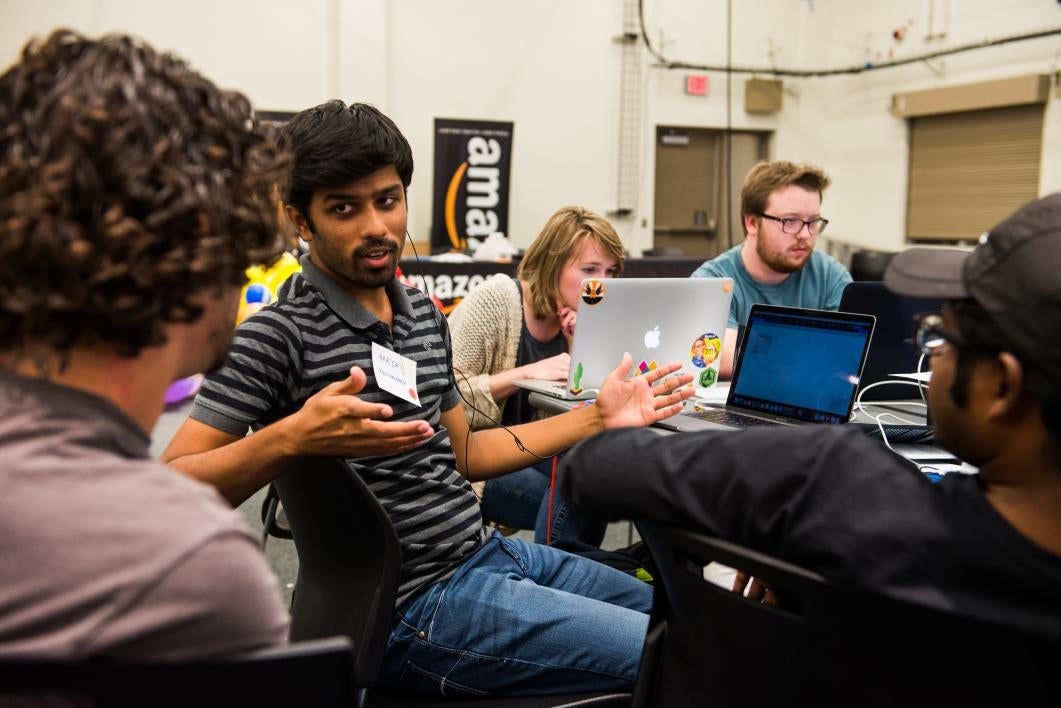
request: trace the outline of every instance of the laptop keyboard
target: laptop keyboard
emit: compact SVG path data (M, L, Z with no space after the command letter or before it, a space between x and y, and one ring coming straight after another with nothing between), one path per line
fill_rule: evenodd
M736 413L722 409L711 408L693 412L686 413L686 415L705 421L737 427L772 426L777 424L776 422Z
M928 443L934 441L934 432L932 426L922 425L883 424L884 432L889 442L896 443ZM880 428L876 424L862 423L863 431L871 437L880 438L881 434Z

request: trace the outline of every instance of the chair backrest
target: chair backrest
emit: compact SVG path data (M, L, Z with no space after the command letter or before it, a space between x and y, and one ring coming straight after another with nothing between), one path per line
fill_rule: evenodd
M354 643L355 680L359 686L373 685L378 679L381 663L392 622L401 566L401 551L396 533L387 514L363 480L351 471L341 459L326 457L304 457L291 464L274 482L285 511L299 558L299 568L291 609L291 639L299 640L341 635L349 637Z
M218 659L175 662L142 662L99 660L73 663L54 660L0 660L0 705L41 705L68 704L101 708L224 706L228 708L289 708L297 706L314 706L326 708L349 708L355 699L351 643L346 637L333 637Z
M358 687L371 688L362 695L361 705L384 708L417 708L438 705L502 708L538 708L568 706L629 706L630 694L616 691L597 693L533 696L486 696L474 699L439 699L399 694L377 687L381 664L392 625L401 565L401 549L390 518L369 487L338 458L305 457L290 465L274 482L290 525L299 559L299 571L293 596L291 639L302 639L341 633L354 641L354 679Z
M262 530L261 539L262 548L265 549L269 538L274 537L287 540L292 540L293 536L286 524L286 514L282 513L279 500L279 496L274 484L270 484L267 488L265 497L262 502L261 511Z
M1061 646L1057 642L983 622L857 590L836 587L814 573L728 542L691 532L647 523L638 526L658 568L655 604L633 704L637 706L730 705L798 706L985 705L1058 705L1061 700ZM759 604L703 579L703 567L713 561L748 572L770 584L781 601L778 607Z
M852 253L849 271L853 280L862 281L878 281L883 280L883 276L888 264L895 253L866 250L859 250Z
M653 247L642 251L642 258L662 257L667 258L681 258L685 256L684 249L677 247Z

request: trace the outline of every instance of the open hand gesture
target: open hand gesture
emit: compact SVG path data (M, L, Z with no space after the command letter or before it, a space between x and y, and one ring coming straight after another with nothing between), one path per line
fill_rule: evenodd
M627 374L631 373L632 359L630 353L624 353L621 363L603 382L596 403L605 428L636 427L649 425L681 412L684 401L694 395L694 389L689 386L693 377L689 374L673 374L681 368L680 362L674 362L661 366L650 372L624 380Z
M298 432L300 454L357 457L392 454L415 448L432 437L435 431L423 420L399 422L386 421L394 412L388 404L366 402L356 395L365 387L366 376L361 367L350 368L350 375L341 381L330 384L307 400L292 422Z

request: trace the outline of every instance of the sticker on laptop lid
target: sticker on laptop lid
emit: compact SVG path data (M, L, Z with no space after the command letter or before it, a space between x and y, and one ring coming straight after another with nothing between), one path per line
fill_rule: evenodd
M582 301L588 305L595 305L601 302L605 296L605 286L603 281L599 280L588 280L583 283L580 294Z
M709 332L703 334L694 340L690 347L690 362L696 367L702 369L707 367L715 361L720 355L722 346L720 337L714 333Z
M584 368L582 362L576 362L574 374L572 378L572 384L569 390L571 394L576 396L580 395L583 391L581 384L581 381L584 374Z
M709 367L705 369L699 374L698 383L700 388L707 388L713 386L717 380L717 369Z

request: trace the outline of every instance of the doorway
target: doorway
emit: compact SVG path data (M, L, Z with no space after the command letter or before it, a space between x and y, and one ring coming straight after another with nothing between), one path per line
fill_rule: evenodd
M656 133L655 207L654 214L654 249L680 251L687 256L708 259L741 242L743 234L740 216L740 189L745 175L756 162L766 159L770 134L766 132L727 131L716 129L658 126ZM728 141L730 150L728 189L726 177L726 151Z

